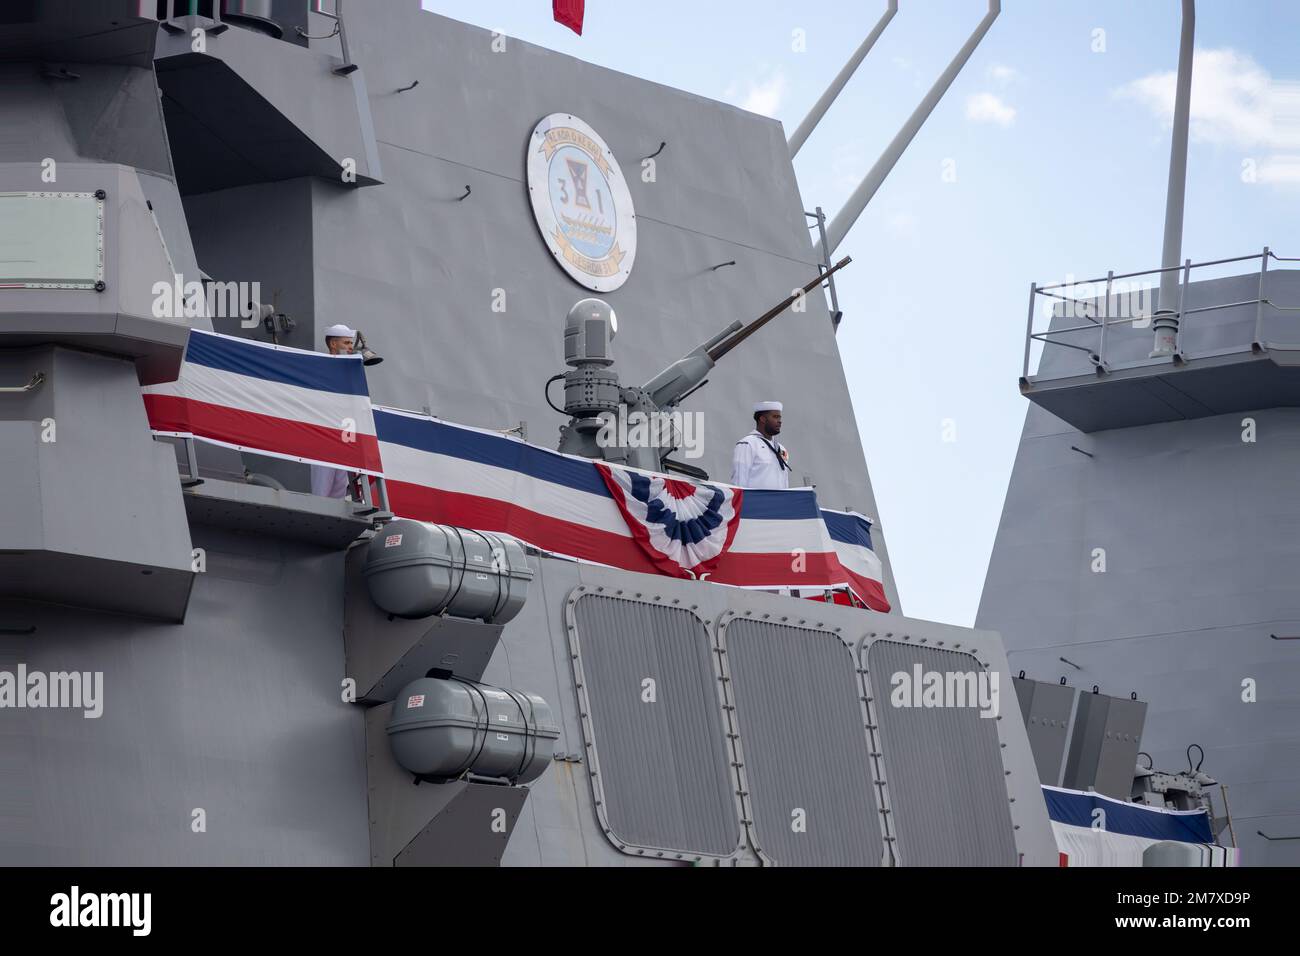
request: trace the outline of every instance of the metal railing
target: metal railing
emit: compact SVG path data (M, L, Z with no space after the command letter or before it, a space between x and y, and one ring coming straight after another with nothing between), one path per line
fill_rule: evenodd
M24 393L32 391L41 385L45 380L43 372L36 372L25 385L17 386L6 386L0 387L0 393Z
M1027 383L1030 376L1031 349L1034 341L1040 341L1044 347L1056 346L1085 352L1099 376L1110 370L1107 359L1107 329L1116 325L1131 324L1138 320L1132 314L1117 318L1113 315L1116 283L1145 276L1159 276L1171 272L1180 272L1178 301L1173 313L1178 322L1174 362L1179 365L1184 361L1182 338L1185 328L1184 318L1192 315L1253 305L1257 307L1252 350L1262 351L1265 307L1281 312L1300 312L1300 305L1287 306L1273 302L1264 295L1269 262L1300 262L1300 257L1280 257L1265 246L1261 253L1196 263L1188 259L1180 266L1117 274L1112 270L1103 277L1045 285L1031 282L1022 374L1022 382ZM1184 308L1191 270L1254 260L1260 260L1258 295L1252 299L1214 304L1197 308ZM1083 308L1082 316L1089 323L1039 332L1034 332L1034 319L1040 296L1057 299ZM1088 300L1077 299L1057 291L1084 286L1098 287L1103 283L1106 291L1099 298ZM1096 331L1095 343L1085 344L1054 340L1053 336L1075 335ZM1141 317L1148 326L1155 314ZM1161 303L1162 310L1168 303Z
M832 265L828 254L824 251L827 247L826 236L826 217L822 208L818 205L813 213L805 212L806 218L812 219L816 223L810 229L817 228L819 235L819 241L816 248L822 251L822 261L818 263L819 272L827 277L823 287L829 291L831 315L833 331L837 333L843 314L839 308L834 276L831 272Z
M345 76L357 70L359 66L351 61L346 35L346 28L344 20L343 0L334 0L332 10L326 9L324 0L314 0L311 10L320 16L334 21L333 31L326 37L311 37L299 29L299 35L307 39L327 39L337 35L340 42L340 49L343 65L332 70L335 74Z
M360 517L383 512L391 512L385 477L381 475L369 475L365 473L351 472L344 468L339 468L348 475L348 491L352 497L353 513ZM204 484L204 480L200 475L196 447L196 437L178 437L185 456L185 469L181 476L181 486L188 488ZM371 480L375 481L372 493Z

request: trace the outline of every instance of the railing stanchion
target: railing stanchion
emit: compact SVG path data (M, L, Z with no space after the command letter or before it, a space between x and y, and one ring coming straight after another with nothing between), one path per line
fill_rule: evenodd
M187 437L182 439L186 459L187 479L181 484L185 487L191 487L203 483L200 477L194 437Z
M1108 272L1105 295L1105 303L1103 312L1098 353L1098 360L1100 367L1105 368L1106 362L1106 349L1107 331L1112 311L1111 305L1113 280L1114 273L1113 269Z
M1256 321L1253 345L1263 348L1262 330L1265 300L1265 282L1270 254L1269 246L1265 246L1262 254L1259 284Z
M344 63L340 70L345 70L351 72L356 68L352 66L346 36L346 27L343 18L343 4L342 0L337 0L335 10L335 18L339 26L340 49Z
M1189 280L1192 261L1189 257L1185 261L1180 279L1178 308L1177 312L1178 326L1175 332L1174 351L1174 357L1182 356L1182 347L1181 342L1183 331L1183 317L1187 287Z
M1031 283L1028 312L1022 378L1027 383L1029 376L1029 369L1031 345L1033 340L1033 326L1034 310L1036 302L1037 284Z
M381 510L391 513L391 509L389 501L385 478L381 476L376 478L376 484L378 495L378 502Z

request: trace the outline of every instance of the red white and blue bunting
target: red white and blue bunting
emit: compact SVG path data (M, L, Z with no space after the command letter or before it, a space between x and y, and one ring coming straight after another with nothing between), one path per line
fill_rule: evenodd
M742 489L718 482L696 482L562 454L501 434L371 405L360 356L331 356L195 330L178 381L142 390L151 428L158 434L194 438L253 452L386 477L391 507L398 516L508 534L547 553L639 572L668 575L752 588L797 590L808 596L842 591L873 610L888 611L881 566L871 543L871 521L860 514L821 509L813 489Z
M595 462L596 466L635 540L660 571L668 575L701 579L713 572L723 554L731 547L738 529L743 490L732 486L693 482L664 475L613 467L603 462Z

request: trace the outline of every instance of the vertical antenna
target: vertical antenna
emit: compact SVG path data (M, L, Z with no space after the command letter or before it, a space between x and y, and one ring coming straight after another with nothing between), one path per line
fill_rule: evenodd
M1172 356L1176 350L1179 317L1174 306L1178 293L1186 180L1189 123L1195 23L1195 0L1182 0L1182 21L1163 243L1161 276L1158 307L1154 317L1154 345L1150 357Z
M842 90L898 10L898 0L888 0L887 9L870 33L854 53L813 107L788 142L791 157L794 157Z

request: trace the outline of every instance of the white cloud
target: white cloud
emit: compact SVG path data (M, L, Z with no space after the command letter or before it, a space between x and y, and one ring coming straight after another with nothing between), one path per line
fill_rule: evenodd
M966 119L976 122L993 123L1007 128L1014 122L1017 111L993 93L983 92L968 97L966 104Z
M734 83L726 89L724 98L748 111L771 117L775 117L783 104L787 93L787 79L783 69L777 68L767 78Z
M1196 140L1246 150L1300 148L1300 84L1276 80L1248 55L1226 48L1194 51L1189 133ZM1114 91L1117 97L1138 102L1167 126L1172 124L1175 97L1176 71L1151 74L1133 81Z
M989 79L1002 86L1008 86L1022 78L1021 75L1015 68L1001 64L994 64L989 67L987 74Z

